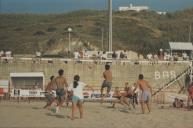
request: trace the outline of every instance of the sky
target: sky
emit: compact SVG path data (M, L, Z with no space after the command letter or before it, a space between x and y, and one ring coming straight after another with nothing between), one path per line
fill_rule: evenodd
M73 11L83 9L105 10L106 10L107 6L108 0L0 0L0 12L3 13L60 13ZM119 6L127 6L131 3L134 5L145 5L150 7L150 9L158 11L167 11L171 12L179 10L183 10L187 8L193 8L193 0L113 0L113 10L117 10Z

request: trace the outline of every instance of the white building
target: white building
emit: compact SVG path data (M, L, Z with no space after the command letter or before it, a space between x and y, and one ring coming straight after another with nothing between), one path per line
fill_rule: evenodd
M131 3L130 6L120 7L119 6L119 11L135 11L139 12L145 10L149 10L149 7L147 6L133 6Z
M167 12L165 12L157 11L157 14L162 15L166 15Z

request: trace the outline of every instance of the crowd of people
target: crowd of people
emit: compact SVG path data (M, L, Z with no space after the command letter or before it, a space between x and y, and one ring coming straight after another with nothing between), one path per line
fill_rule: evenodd
M85 50L77 50L72 54L74 55L74 59L100 59L104 60L109 59L127 59L128 57L128 52L126 50L120 51L109 52L101 51L95 51L91 52L91 51L89 52Z
M177 53L177 52L172 53L172 56L170 53L166 52L162 53L164 52L159 52L158 54L154 53L156 54L149 53L147 54L146 59L150 61L156 61L160 60L167 61L177 61L182 60L180 61L185 60L190 60L191 59L190 56L188 56L186 52L181 53Z
M3 57L11 57L12 56L12 52L11 51L7 51L1 50L0 53L0 58Z
M109 58L114 59L128 59L128 51L126 50L122 50L114 51L110 52L110 55L107 55L108 52L102 51L91 51L83 50L79 49L81 50L75 50L75 52L73 54L75 59L91 59L95 58L100 59L105 59ZM150 61L159 61L157 60L166 61L171 61L186 60L190 60L191 58L192 57L185 52L172 52L174 53L167 52L162 50L164 49L160 49L157 53L148 53L145 57L144 55L144 59L146 59ZM135 59L139 59L139 53L136 53L138 57L138 58Z

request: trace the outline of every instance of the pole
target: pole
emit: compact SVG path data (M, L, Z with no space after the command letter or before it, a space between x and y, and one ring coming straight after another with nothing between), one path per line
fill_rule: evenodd
M192 25L190 23L189 32L189 42L191 42L191 33Z
M71 35L69 31L69 48L68 49L70 53L71 50L70 45L71 39Z
M193 76L192 77L193 69L193 62L191 61L190 69L191 67L190 72L189 78L190 76L190 81L192 84Z
M102 36L101 39L101 44L102 42L101 46L102 52L104 50L103 43L104 45L104 41L103 37L104 33L104 29L102 28L101 28L101 33L102 31L101 36Z
M69 44L68 49L70 53L71 50L71 44L70 46L71 40L71 36L72 28L69 27L68 29L69 35Z
M112 0L109 0L109 52L113 51L112 50Z

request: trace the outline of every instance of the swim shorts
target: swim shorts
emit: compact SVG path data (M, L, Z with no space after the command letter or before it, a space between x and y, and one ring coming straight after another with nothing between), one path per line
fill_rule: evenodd
M148 91L143 91L139 96L139 101L143 101L148 102L150 100L151 96L150 92Z
M64 97L65 94L64 89L56 89L56 94L59 101L61 101Z
M101 86L102 89L106 87L107 87L107 90L110 91L112 86L112 82L107 82L109 81L104 80L102 84L102 88Z

